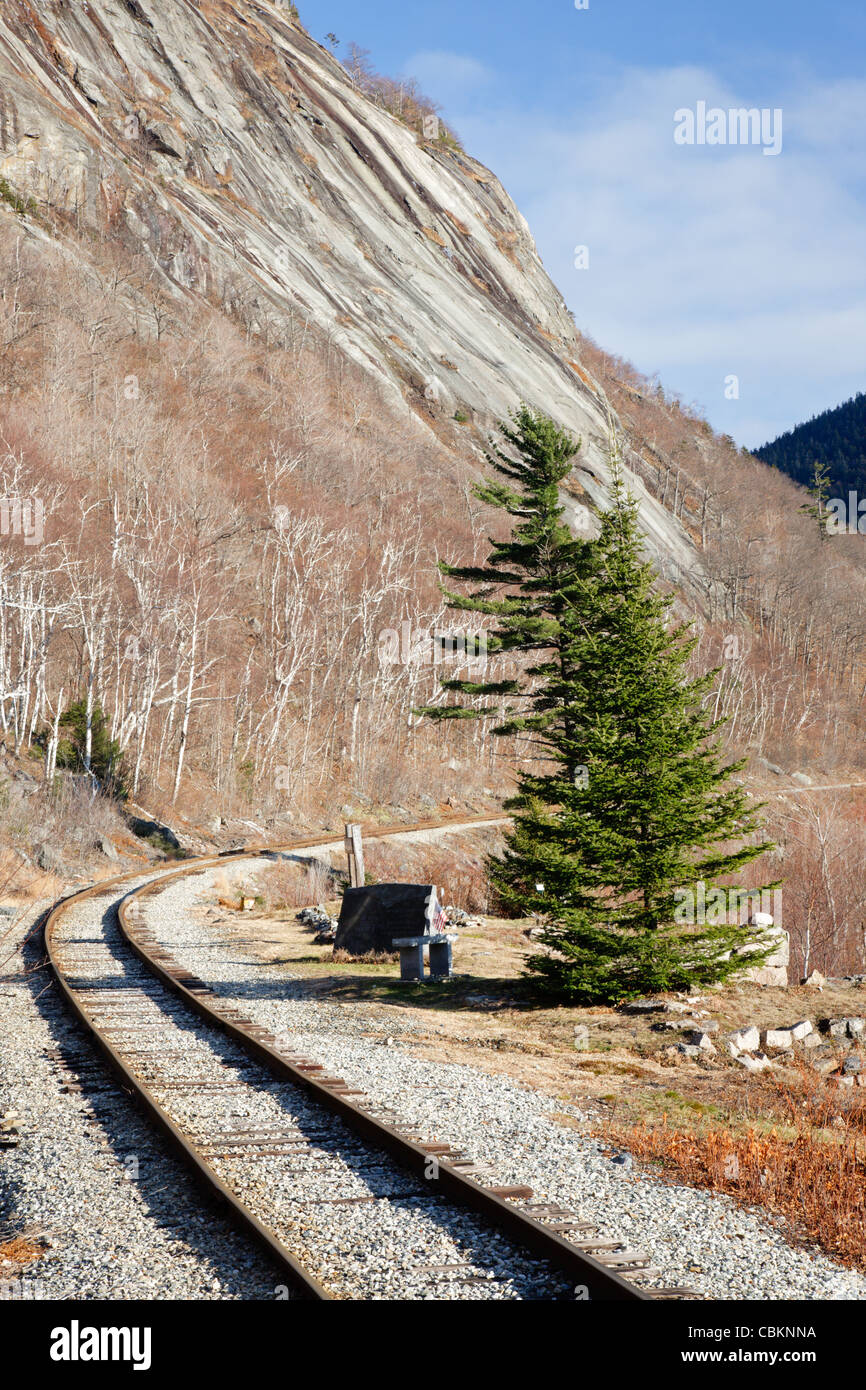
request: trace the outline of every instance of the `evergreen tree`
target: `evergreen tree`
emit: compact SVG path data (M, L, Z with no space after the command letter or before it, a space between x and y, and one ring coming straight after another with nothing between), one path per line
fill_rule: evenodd
M812 502L802 504L800 510L813 517L817 522L822 541L827 539L826 518L826 504L830 494L830 468L828 463L815 460L813 468L812 481L807 490L812 498Z
M514 816L503 859L491 858L488 872L503 901L520 914L540 913L546 925L541 939L551 952L530 956L527 968L560 996L579 1002L614 1001L650 990L690 988L724 979L744 964L736 953L748 947L750 963L760 963L772 948L751 926L689 922L686 895L736 873L770 846L740 843L759 829L758 810L737 785L725 785L744 763L723 764L714 722L703 704L717 672L690 680L685 667L698 639L670 619L671 600L656 593L653 567L642 559L634 500L624 490L618 460L613 457L611 495L598 540L576 541L564 523L558 488L579 446L547 419L523 406L501 432L518 457L496 447L487 460L514 486L493 481L477 489L477 496L514 518L511 538L493 545L485 567L442 567L446 575L476 586L465 596L446 591L450 606L488 615L498 624L488 638L488 651L529 654L521 676L502 682L445 681L443 688L474 702L429 707L422 712L436 719L479 717L481 696L499 713L496 735L528 734L537 761L519 774L516 793L506 804Z
M113 796L124 797L126 793L123 776L121 751L118 742L110 738L102 708L95 704L91 716L90 772ZM64 734L58 741L56 767L82 772L85 768L86 730L87 714L85 700L72 703L60 718L59 728Z

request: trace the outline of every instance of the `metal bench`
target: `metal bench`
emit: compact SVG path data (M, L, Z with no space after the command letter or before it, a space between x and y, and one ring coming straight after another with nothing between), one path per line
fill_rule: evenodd
M429 947L429 971L431 980L450 977L452 968L452 946L458 934L439 933L394 939L392 943L399 951L401 980L416 981L424 979L424 948Z

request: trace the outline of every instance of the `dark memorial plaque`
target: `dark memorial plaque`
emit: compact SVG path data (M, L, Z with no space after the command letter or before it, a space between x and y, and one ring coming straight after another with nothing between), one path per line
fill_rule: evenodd
M335 950L343 950L354 955L363 955L369 952L394 952L393 939L429 934L431 915L431 893L435 912L435 888L430 885L387 883L346 889L343 897L334 945Z

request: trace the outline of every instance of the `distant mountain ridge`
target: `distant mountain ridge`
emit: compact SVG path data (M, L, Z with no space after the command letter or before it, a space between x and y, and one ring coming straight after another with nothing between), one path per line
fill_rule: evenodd
M846 402L825 411L779 436L774 440L753 451L755 456L785 473L795 481L806 486L811 482L816 462L829 465L830 481L835 494L845 494L850 490L866 493L866 392L860 392Z

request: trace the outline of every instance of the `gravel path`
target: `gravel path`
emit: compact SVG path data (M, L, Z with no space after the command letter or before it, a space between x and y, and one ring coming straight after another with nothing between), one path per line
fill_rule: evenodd
M180 962L207 982L215 992L236 1002L248 1017L277 1035L289 1049L305 1053L394 1110L431 1139L453 1144L490 1166L497 1182L532 1185L537 1197L558 1202L585 1220L597 1222L601 1231L647 1251L669 1284L686 1284L713 1299L865 1299L866 1280L819 1253L791 1247L760 1211L742 1209L726 1198L697 1189L660 1183L612 1162L593 1138L553 1121L552 1113L566 1111L582 1122L580 1112L560 1101L465 1065L432 1064L413 1057L411 1043L417 1026L397 1012L385 1025L360 1008L312 997L283 970L266 970L218 925L203 922L202 906L213 902L210 873L181 880L144 902L144 921Z

